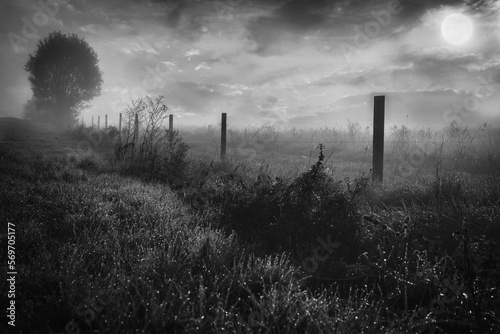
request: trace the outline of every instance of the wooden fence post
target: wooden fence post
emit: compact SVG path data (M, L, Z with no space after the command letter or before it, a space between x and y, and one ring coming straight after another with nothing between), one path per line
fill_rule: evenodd
M94 116L92 116L92 125L91 123L93 129L94 125Z
M108 116L109 115L105 114L105 125L104 129L107 129L108 125Z
M98 115L97 128L99 131L100 127L100 115Z
M121 144L121 140L122 124L122 113L120 113L119 116L119 141Z
M172 133L173 129L173 114L170 114L169 117L169 131L171 131Z
M223 160L225 159L226 151L226 132L227 128L226 125L227 113L222 113L221 133L221 160Z
M133 139L133 143L131 155L131 160L129 161L133 162L134 160L134 154L135 150L136 140L138 137L138 129L139 131L138 124L138 115L136 112L135 116L134 127Z
M385 111L385 96L374 96L374 110L373 133L373 158L372 181L378 181L382 182L383 178L383 169L384 147L384 133Z

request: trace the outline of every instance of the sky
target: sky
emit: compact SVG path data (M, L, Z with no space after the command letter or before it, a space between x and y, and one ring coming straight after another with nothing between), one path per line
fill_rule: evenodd
M137 97L162 95L177 126L202 126L220 124L220 113L227 112L229 125L239 128L269 126L280 128L310 128L341 126L349 121L367 125L373 124L373 95L386 95L386 124L438 127L452 122L472 126L484 123L500 124L500 2L491 0L373 0L132 0L0 0L0 116L20 116L24 104L32 95L24 65L40 39L55 31L77 35L84 38L99 56L99 65L103 75L102 92L80 116L89 125L92 117L108 115L110 124L116 124L120 113ZM469 19L470 29L456 23L443 27L443 22L455 13ZM470 39L457 41L470 33Z

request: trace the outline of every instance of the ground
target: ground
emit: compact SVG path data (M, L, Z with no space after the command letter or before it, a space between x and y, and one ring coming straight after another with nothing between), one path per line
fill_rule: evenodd
M15 332L10 324L1 325L9 332L72 333L165 333L349 333L499 332L499 292L500 194L495 172L485 164L498 155L479 157L481 151L459 146L440 156L434 151L407 176L388 174L386 183L372 185L368 176L370 155L358 145L332 140L338 147L331 157L326 144L324 161L318 160L319 151L299 139L287 145L268 139L239 142L236 133L226 163L213 162L217 155L206 158L210 151L186 137L192 147L180 189L173 190L168 180L151 179L114 160L112 140L102 135L98 142L82 135L82 131L61 132L43 124L14 119L0 120L0 215L3 226L1 251L15 261L14 295L2 294L2 306L15 301ZM476 157L475 161L448 160L456 148ZM412 145L389 149L393 159L399 151L411 154ZM2 280L2 291L14 288L7 280ZM15 235L15 243L5 242L8 235Z

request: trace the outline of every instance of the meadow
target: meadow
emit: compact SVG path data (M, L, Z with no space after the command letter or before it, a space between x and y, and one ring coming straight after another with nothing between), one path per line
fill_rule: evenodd
M455 123L441 130L400 126L387 129L384 183L371 183L371 130L350 123L344 128L280 130L269 126L259 129L229 129L227 157L220 161L219 127L205 127L164 131L159 127L143 127L135 145L126 149L120 139L131 137L126 128L120 138L115 127L104 131L82 125L63 133L30 121L0 121L0 215L2 223L16 225L17 280L16 285L16 329L26 333L482 333L500 332L500 181L500 129L485 126L470 130ZM2 295L2 305L6 305L7 297ZM2 280L2 289L7 289L7 282Z

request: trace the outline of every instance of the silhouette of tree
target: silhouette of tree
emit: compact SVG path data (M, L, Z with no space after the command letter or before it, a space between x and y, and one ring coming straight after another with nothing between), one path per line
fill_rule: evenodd
M66 126L75 124L81 110L87 106L87 102L100 95L102 82L102 74L98 65L98 56L85 40L74 34L70 35L55 31L38 43L36 52L30 56L25 66L25 70L29 72L29 79L33 93L33 99L38 110L49 110L46 112L47 119Z

